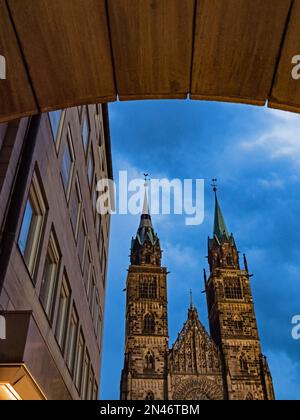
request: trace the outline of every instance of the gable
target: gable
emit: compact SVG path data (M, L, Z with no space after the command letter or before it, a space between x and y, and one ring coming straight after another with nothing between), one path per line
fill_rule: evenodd
M220 353L217 347L199 320L196 309L192 308L189 311L189 317L172 348L169 354L169 363L170 373L212 374L222 374Z

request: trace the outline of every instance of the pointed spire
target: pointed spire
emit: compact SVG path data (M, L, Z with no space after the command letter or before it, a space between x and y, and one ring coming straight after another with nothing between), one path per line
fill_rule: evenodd
M143 206L142 215L150 215L148 199L148 185L147 178L148 174L144 174L145 176L145 181L144 188L145 186L144 199Z
M144 198L143 207L141 217L140 225L139 227L140 229L146 227L153 229L150 212L149 208L148 197L148 174L144 174L145 178L145 182L144 187L145 187Z
M217 192L217 179L212 179L213 183L212 185L215 196L215 206L214 227L214 236L216 236L219 241L220 243L224 234L229 238L229 234L227 229L223 215L218 201Z
M194 309L193 298L193 292L191 288L190 290L190 309Z

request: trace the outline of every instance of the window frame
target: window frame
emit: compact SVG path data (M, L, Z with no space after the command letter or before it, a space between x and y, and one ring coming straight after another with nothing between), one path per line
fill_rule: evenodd
M88 159L87 162L87 177L88 181L89 189L92 194L93 191L93 185L96 173L95 162L95 158L93 148L91 143L91 146ZM90 162L92 162L92 171L91 175L89 172L90 168Z
M83 107L81 115L81 132L82 144L85 158L87 157L89 149L91 134L91 126L90 122L88 106L87 105ZM85 121L87 124L87 134L86 145L84 141L83 129L84 131Z
M71 222L73 233L74 233L75 241L77 244L79 231L80 221L83 209L83 199L80 184L78 173L76 173L75 181L74 186L73 193L76 194L76 199L79 198L78 205L78 210L76 224L75 228L74 229L72 218L70 213L70 216ZM70 204L72 200L72 198L70 198Z
M74 301L73 303L68 322L66 342L66 347L65 358L68 369L73 379L75 366L76 357L76 353L77 343L79 331L79 317ZM72 337L71 336L72 331L74 331L73 341L71 342ZM72 330L72 325L74 325L75 330Z
M46 254L45 258L44 265L42 280L39 293L39 299L42 307L51 326L52 324L55 311L57 290L59 282L60 272L62 261L62 255L55 232L53 226L50 232ZM48 298L47 299L47 303L45 303L42 296L45 270L47 255L48 257L49 247L52 254L53 260L55 260L56 268L55 273L50 274L52 275L51 281L52 283L52 296L49 310L48 312L47 305L49 298L49 288L47 294Z
M64 355L66 342L67 332L67 328L71 304L71 297L72 293L66 272L64 272L62 281L60 286L60 290L57 299L57 312L55 326L55 331L54 333L56 341L60 349L62 354ZM59 321L61 302L61 296L62 290L65 294L66 304L64 317L63 321ZM60 332L57 331L60 326Z
M22 220L19 231L18 242L18 248L30 276L33 282L37 266L37 263L41 242L43 230L46 223L47 212L48 210L48 205L45 198L45 194L43 192L36 172L34 172L25 204L23 214ZM21 237L23 229L27 206L29 202L32 211L32 215L30 221L28 231L26 235L26 240L23 251L21 243ZM37 220L33 220L35 216Z
M62 136L63 128L65 120L66 112L66 110L64 109L59 109L61 110L57 110L48 112L48 118L51 132L53 140L55 147L56 153L58 153L60 147ZM60 112L60 119L56 136L55 135L54 131L53 133L53 128L50 115L50 114L54 112Z
M78 250L78 256L82 274L84 274L84 269L86 257L88 242L88 230L85 213L83 210L81 219L80 230L78 236L77 246ZM80 237L81 229L83 229L83 238L84 240L82 254L80 257Z
M74 371L74 384L80 396L81 394L82 379L83 373L83 365L85 354L85 338L82 330L81 327L79 330L79 334L76 349L76 357ZM82 348L82 354L78 349Z
M62 183L66 198L67 202L68 204L69 202L73 177L75 170L75 163L76 159L73 142L73 138L71 128L69 123L67 133L66 135L65 148L62 154L60 171ZM63 169L64 158L66 150L66 148L68 148L70 153L71 163L69 175L67 183L67 185L65 185L63 173L62 167Z

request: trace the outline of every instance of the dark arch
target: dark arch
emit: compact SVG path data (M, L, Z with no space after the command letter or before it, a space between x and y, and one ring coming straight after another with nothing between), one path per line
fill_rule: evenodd
M145 370L148 371L154 371L155 369L155 359L154 355L152 351L148 350L145 357Z

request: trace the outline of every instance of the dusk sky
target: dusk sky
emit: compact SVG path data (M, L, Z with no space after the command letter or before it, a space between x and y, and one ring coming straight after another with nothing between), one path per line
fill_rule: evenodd
M300 341L293 341L291 320L294 315L300 314L300 223L299 219L300 207L299 185L300 177L300 115L293 114L256 107L231 104L190 101L145 101L139 102L116 103L109 105L114 176L117 182L119 170L128 170L129 178L140 177L147 171L153 178L205 179L205 222L198 226L185 226L185 215L153 216L153 223L160 239L163 251L163 263L171 273L168 277L168 304L170 347L186 321L189 302L189 290L193 289L194 303L198 310L202 322L208 330L206 302L203 292L203 268L207 268L207 237L212 235L214 203L211 187L211 178L218 178L220 203L229 232L233 232L239 251L247 254L250 273L254 274L252 285L256 313L263 352L268 357L277 399L300 399ZM119 386L124 354L125 330L125 286L131 237L135 235L139 222L139 216L114 215L112 221L105 319L104 348L102 363L102 399L119 399Z

